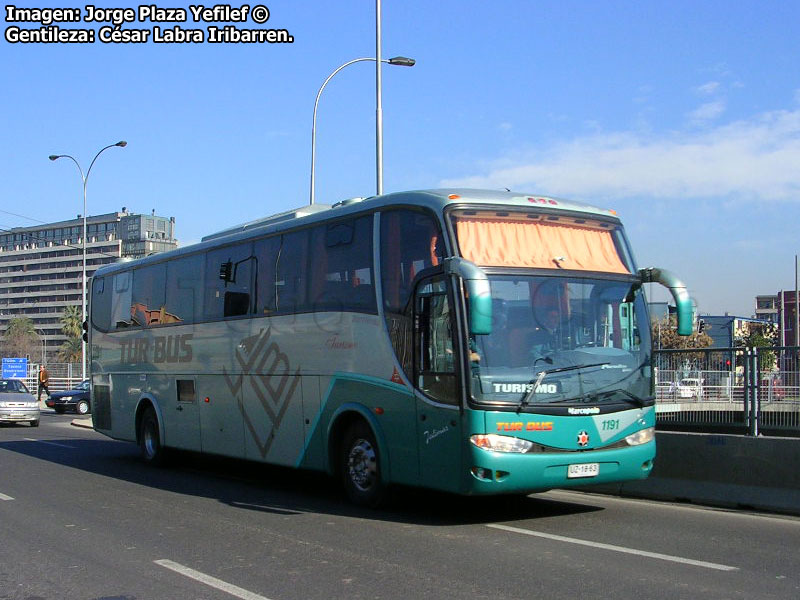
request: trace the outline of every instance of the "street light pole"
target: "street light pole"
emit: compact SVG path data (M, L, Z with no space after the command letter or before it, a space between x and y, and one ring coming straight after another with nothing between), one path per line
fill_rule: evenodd
M312 206L315 202L315 162L316 140L316 120L318 104L323 90L331 79L340 71L346 67L357 62L372 61L378 62L376 58L368 57L363 57L348 61L335 69L325 80L319 89L314 104L312 123L311 162L310 191L310 203ZM392 65L412 67L415 65L415 59L399 56L389 59L382 59L381 62ZM382 179L382 174L379 170L378 177ZM383 186L379 184L379 195Z
M382 85L381 22L381 0L376 0L376 106L376 195L381 195L383 192L383 133L382 102Z
M120 141L102 148L94 157L85 175L79 163L73 156L64 154L60 155L50 155L49 160L54 161L60 158L68 158L73 161L79 171L81 177L83 190L83 206L82 261L82 324L86 322L87 314L87 279L86 275L87 237L87 188L88 178L95 162L100 155L106 150L113 147L126 147L127 141ZM86 344L82 339L82 380L86 380Z
M36 329L41 333L42 349L42 364L46 364L46 339L45 334L46 336L44 329L40 328Z

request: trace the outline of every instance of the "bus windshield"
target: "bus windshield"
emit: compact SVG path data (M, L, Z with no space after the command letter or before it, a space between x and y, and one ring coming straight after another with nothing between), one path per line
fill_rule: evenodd
M538 406L554 404L575 405L618 403L643 404L650 399L650 340L644 296L638 284L625 275L614 278L523 275L489 275L492 297L492 333L484 335L472 335L469 341L473 400L481 403Z

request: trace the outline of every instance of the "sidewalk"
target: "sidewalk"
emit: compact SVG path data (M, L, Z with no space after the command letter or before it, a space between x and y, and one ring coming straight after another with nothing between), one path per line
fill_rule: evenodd
M71 425L73 426L91 429L93 429L93 422L91 416L87 417L77 418L71 421Z

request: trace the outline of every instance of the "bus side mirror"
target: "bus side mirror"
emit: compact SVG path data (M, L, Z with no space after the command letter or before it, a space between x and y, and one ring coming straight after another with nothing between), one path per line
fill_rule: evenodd
M465 282L469 296L469 332L472 334L490 334L492 331L492 301L490 288L487 280L466 279Z
M651 267L638 270L643 283L658 283L668 288L676 303L677 329L677 333L683 336L687 336L693 334L693 306L685 284L672 273L664 269Z
M488 278L483 270L473 263L462 258L447 258L444 264L446 273L460 277L464 282L469 299L469 306L468 325L470 334L490 334L492 330L492 305L491 290Z

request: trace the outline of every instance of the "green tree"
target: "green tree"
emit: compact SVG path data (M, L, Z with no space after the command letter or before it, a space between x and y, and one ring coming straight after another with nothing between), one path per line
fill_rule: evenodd
M749 323L747 334L734 340L734 347L767 348L778 345L778 332L775 326L769 324L753 323ZM771 369L775 366L776 360L776 353L772 350L759 350L758 354L759 360L759 367L762 369Z
M82 337L71 337L60 346L58 353L59 360L66 362L80 362L82 359Z
M673 314L662 320L654 320L652 324L652 337L654 346L658 349L679 349L686 350L707 348L713 345L713 339L705 333L699 333L695 330L690 336L682 336L677 334L677 319Z
M3 355L7 357L21 357L32 356L36 350L39 343L39 336L36 331L33 321L27 317L21 317L10 320L3 336Z
M65 310L60 319L60 322L62 326L62 331L68 338L81 337L82 333L82 311L80 306L76 305L69 305Z
M63 343L59 349L58 354L59 359L65 362L79 362L82 358L82 310L80 306L76 305L69 305L65 310L60 319L62 327L62 332L68 337L67 341Z

